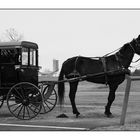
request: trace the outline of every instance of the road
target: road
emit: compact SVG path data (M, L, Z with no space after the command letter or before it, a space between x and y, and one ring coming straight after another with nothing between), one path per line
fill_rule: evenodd
M111 109L114 116L113 118L106 118L104 115L104 106L106 105L108 93L106 92L99 92L101 93L95 92L87 92L83 91L85 92L78 92L76 98L76 102L78 109L79 110L81 114L79 118L76 118L72 113L72 111L68 97L68 95L66 95L65 105L63 111L64 112L60 112L59 106L56 106L54 110L53 109L50 113L44 114L40 114L35 118L31 120L25 120L27 121L19 120L11 115L5 103L0 112L0 131L89 131L98 130L98 128L112 126L118 126L120 122L120 118L122 109L123 97L123 92L120 92L116 93L116 98L113 104ZM139 119L140 112L139 107L140 109L140 95L137 93L133 92L130 96L126 118L126 123L129 123ZM56 117L62 113L64 113L69 117L67 118L58 118Z

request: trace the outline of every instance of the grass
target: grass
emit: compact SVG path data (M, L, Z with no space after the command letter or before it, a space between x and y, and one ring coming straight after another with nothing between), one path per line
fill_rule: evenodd
M109 90L108 91L108 86L107 86L103 84L99 84L83 81L81 82L80 82L78 86L78 90L81 92L84 91L99 92L108 92ZM131 92L139 92L140 90L140 81L133 81L131 85ZM49 77L41 76L43 77L39 77L39 81L57 81L58 79L58 77ZM117 90L117 92L124 92L125 90L126 84L126 80L121 84L120 84ZM66 87L66 89L69 89L68 83L65 83Z

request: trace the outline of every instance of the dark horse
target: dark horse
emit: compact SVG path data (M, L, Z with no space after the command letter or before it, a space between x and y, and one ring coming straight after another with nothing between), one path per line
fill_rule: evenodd
M108 101L105 107L105 112L104 112L107 117L111 117L113 115L110 111L111 106L113 102L115 99L115 92L118 87L125 79L125 74L128 72L124 72L124 68L126 71L130 65L131 62L135 53L139 55L140 55L140 36L139 34L138 38L134 39L129 43L126 44L122 47L121 47L119 51L114 54L102 57L100 57L97 61L97 59L79 56L70 58L63 63L60 73L59 77L59 81L64 79L64 77L68 79L76 77L81 77L87 75L95 74L95 75L99 73L99 75L97 76L90 76L84 79L85 80L89 82L105 84L108 84L109 88L109 92ZM77 109L75 102L75 97L79 80L75 80L77 81L69 82L70 86L70 90L69 95L74 115L75 114L77 118L80 114ZM60 105L62 105L64 100L64 83L62 82L58 84L58 93ZM115 73L118 69L119 71L120 72L116 73ZM111 74L107 72L112 71Z

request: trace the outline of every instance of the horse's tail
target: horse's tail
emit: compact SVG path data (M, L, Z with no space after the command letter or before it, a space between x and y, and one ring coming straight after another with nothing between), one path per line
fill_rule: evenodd
M64 103L64 99L65 87L64 82L59 82L58 85L58 94L60 106ZM64 75L63 66L62 66L59 76L58 80L60 81L64 79Z

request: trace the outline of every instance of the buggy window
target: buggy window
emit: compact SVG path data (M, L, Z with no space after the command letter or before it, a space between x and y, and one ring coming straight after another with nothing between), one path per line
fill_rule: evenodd
M22 48L22 65L28 65L28 48Z
M31 48L22 48L22 65L27 65L36 66L36 50Z
M14 63L13 64L17 63L18 59L18 54L19 56L18 51L18 49L14 49L16 48L12 49L1 49L0 52L0 63L3 64L7 64L12 63L10 64Z
M35 66L36 64L36 50L32 49L30 49L30 65L31 65Z

